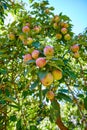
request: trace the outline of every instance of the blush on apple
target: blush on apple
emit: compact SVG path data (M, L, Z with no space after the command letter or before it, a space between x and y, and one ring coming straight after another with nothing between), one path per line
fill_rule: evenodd
M47 56L53 56L54 52L54 51L53 47L49 46L46 46L44 49L44 55Z
M44 57L40 57L36 59L36 65L41 68L43 68L46 64L46 59Z
M38 50L34 50L32 53L32 58L37 59L40 53Z

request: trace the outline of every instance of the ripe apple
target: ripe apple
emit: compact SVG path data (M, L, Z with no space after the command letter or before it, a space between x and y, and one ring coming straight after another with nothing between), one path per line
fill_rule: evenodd
M46 64L46 59L44 57L40 57L36 59L36 65L41 68L43 68Z
M28 33L30 30L31 29L27 26L24 26L22 29L22 30L24 33Z
M49 46L46 46L44 49L44 55L47 56L53 56L54 52L54 51L53 47Z
M65 40L67 41L71 39L71 38L70 34L66 34L64 37Z
M62 77L62 72L60 70L56 69L57 70L53 70L52 73L54 80L60 80Z
M32 58L31 54L26 54L25 56L24 54L23 61L26 62L30 60L32 60Z
M80 56L79 52L75 52L74 55L75 58L79 58Z
M15 39L15 35L12 33L11 32L8 36L8 37L10 40L14 40Z
M66 28L70 27L69 26L69 24L68 23L64 23L63 27Z
M67 33L67 29L66 28L62 28L61 31L62 34L66 34Z
M58 29L58 24L56 23L54 23L53 26L54 29Z
M39 26L35 26L34 29L35 33L39 33L41 31L41 27Z
M58 33L57 35L56 33L56 38L58 39L62 39L62 34Z
M27 44L32 44L33 43L33 39L30 37L28 37L27 40Z
M79 45L77 44L75 44L72 46L71 47L72 52L76 52L79 51Z
M32 53L32 58L37 59L40 53L38 50L34 50Z
M53 80L53 75L50 73L48 73L45 77L41 79L41 81L44 86L48 86L52 84Z
M59 16L57 15L54 16L54 21L57 22L61 21L60 20Z
M53 90L52 92L51 90L47 92L46 96L49 100L53 100L55 95L54 96Z

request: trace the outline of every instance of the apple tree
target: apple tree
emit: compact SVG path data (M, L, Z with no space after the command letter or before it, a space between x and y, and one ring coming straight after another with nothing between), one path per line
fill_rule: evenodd
M0 77L1 81L0 88L0 129L11 130L17 129L18 130L44 130L44 128L40 126L43 125L46 118L50 121L45 127L45 129L52 130L56 129L65 130L72 130L73 127L76 130L87 130L87 69L87 30L80 34L76 35L72 32L72 28L71 19L67 16L62 13L54 14L54 8L49 6L49 2L46 0L40 1L42 2L37 2L33 0L29 7L30 11L27 11L21 3L21 6L18 6L18 3L14 3L14 7L12 11L15 17L14 21L10 24L1 26L0 41L0 45L1 49L0 54L1 58L0 65L0 72L1 76ZM16 13L13 12L15 8ZM51 126L47 125L51 123Z

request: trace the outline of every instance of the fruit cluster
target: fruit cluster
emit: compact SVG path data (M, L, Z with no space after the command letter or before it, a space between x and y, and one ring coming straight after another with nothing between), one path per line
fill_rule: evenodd
M57 15L56 14L52 20L53 27L56 31L56 39L61 40L63 38L65 38L63 39L67 41L71 40L71 37L68 31L69 30L68 27L69 29L69 24L67 22L61 21L61 20L60 16Z
M47 62L48 62L47 57L51 56L50 57L52 58L54 54L54 50L52 46L46 46L43 50L44 57L40 57L40 53L39 50L33 50L31 54L28 54L24 55L23 60L25 63L30 60L34 59L36 64L36 67L40 68L44 68L42 67L46 66ZM53 82L53 80L60 80L62 78L62 74L61 70L55 69L51 72L48 72L48 73L45 77L41 79L41 81L44 86L48 86L52 84Z

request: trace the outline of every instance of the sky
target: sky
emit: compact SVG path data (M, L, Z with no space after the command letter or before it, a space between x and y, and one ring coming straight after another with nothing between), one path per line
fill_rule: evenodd
M52 5L55 9L54 13L57 14L59 14L61 12L65 15L69 16L72 21L71 23L73 24L73 32L76 34L78 34L84 31L84 30L87 26L87 0L49 0L49 3L51 7ZM26 2L29 0L24 0L22 1Z

